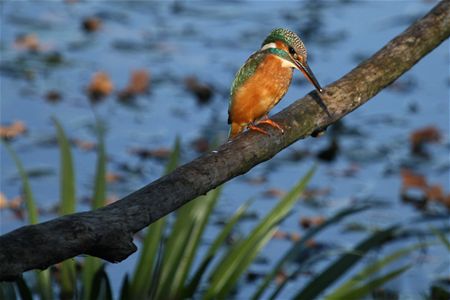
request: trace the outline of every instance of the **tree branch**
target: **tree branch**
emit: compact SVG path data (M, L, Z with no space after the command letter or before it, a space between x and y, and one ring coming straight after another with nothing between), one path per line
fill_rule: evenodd
M266 136L250 131L239 136L232 142L224 144L218 149L178 168L172 173L157 180L112 204L94 211L78 213L57 218L47 222L22 227L0 237L0 280L12 280L27 270L36 269L44 269L63 260L82 254L92 255L111 262L120 262L137 250L133 242L133 234L186 203L231 179L245 173L258 164L269 159L294 142L324 128L359 107L399 77L450 35L450 0L444 0L436 5L427 15L415 23L367 60L340 79L326 87L322 97L333 117L329 118L316 103L315 98L319 96L314 92L297 101L272 118L286 129L284 135L268 126L264 127L271 135Z

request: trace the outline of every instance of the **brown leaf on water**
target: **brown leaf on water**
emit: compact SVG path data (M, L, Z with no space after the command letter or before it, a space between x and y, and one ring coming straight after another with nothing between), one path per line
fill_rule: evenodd
M319 197L326 196L330 194L331 190L330 188L309 188L304 191L302 196L307 199L310 199Z
M194 76L187 76L184 81L186 88L197 97L197 103L200 104L207 104L211 100L213 93L212 87L207 84L203 83L202 83Z
M135 96L139 94L144 94L149 92L150 86L150 78L151 80L150 73L146 70L137 70L132 72L130 80L126 88L118 93L119 100L126 101L131 99Z
M88 94L93 101L95 101L99 100L103 97L108 96L114 90L114 86L109 77L105 72L97 72L99 73L95 73L87 89Z
M425 190L428 186L427 182L425 177L419 174L414 173L412 170L408 169L402 169L400 173L401 174L402 182L402 191L404 191L411 188L416 188L418 189Z
M22 205L24 200L21 196L18 196L8 201L8 207L11 209L16 210L20 210L22 209Z
M310 240L306 241L305 245L310 248L314 248L318 246L319 245L317 241L312 239L308 239Z
M427 199L437 201L442 203L445 198L445 196L442 187L439 185L430 185L426 190L426 195Z
M428 157L429 155L424 148L426 144L433 143L437 143L441 141L442 137L441 133L438 128L433 126L429 126L413 131L410 135L410 146L411 152L415 155L421 156Z
M282 270L281 270L279 271L278 271L275 277L275 281L277 285L283 284L287 279L288 281L288 276L286 272Z
M293 232L295 233L292 233L289 235L289 239L294 242L296 242L300 240L301 239L301 235L297 233Z
M39 40L36 34L32 33L27 33L29 34L22 34L17 36L15 41L14 44L15 47L22 50L27 50L33 52L37 52L41 50L42 50L42 48Z
M244 180L248 183L252 185L259 185L264 183L267 182L267 177L265 175L261 175L259 176L247 177L246 176Z
M264 196L266 197L275 198L280 198L286 195L286 191L280 189L274 188L270 188L264 192Z
M430 201L434 201L440 203L449 209L450 209L450 193L446 195L441 185L430 185L426 191L426 196Z
M147 93L150 87L150 73L146 70L137 70L132 72L131 79L127 88L129 90L133 93L138 94Z
M0 138L5 139L11 139L23 134L27 131L27 128L24 122L20 121L15 121L10 125L5 126L1 125L0 128Z
M169 148L146 149L147 148L133 148L129 150L130 153L139 157L142 159L154 158L157 159L166 159L170 157L171 151Z
M86 32L89 33L94 32L100 29L102 24L101 20L95 17L86 17L82 22L81 28Z
M8 207L8 201L6 197L3 193L0 192L0 209L3 209Z
M275 232L272 237L274 239L283 239L283 240L288 238L289 234L286 232L279 230L275 231Z
M311 227L320 225L321 224L325 221L325 218L322 216L317 216L313 217L305 217L301 218L299 222L302 227L306 229Z
M429 184L424 176L413 172L412 170L406 169L402 169L401 172L402 181L401 194L403 200L407 202L412 203L419 208L426 208L428 201L434 201L442 204L448 208L450 208L450 194L446 195L442 186L434 184ZM412 189L419 192L419 196L410 194Z
M96 143L76 138L72 140L73 144L78 148L85 151L91 151L96 149L97 148L97 144Z
M106 177L106 181L109 183L113 183L120 182L124 180L124 177L121 175L117 173L109 172L107 172Z
M59 102L62 98L62 96L60 92L56 90L49 90L45 95L45 99L49 102L54 103Z

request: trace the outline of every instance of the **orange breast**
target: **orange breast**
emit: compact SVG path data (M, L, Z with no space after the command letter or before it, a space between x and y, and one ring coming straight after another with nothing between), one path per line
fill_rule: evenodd
M256 120L267 114L281 99L287 91L291 82L293 71L291 68L282 67L282 61L274 55L268 55L264 61L259 65L254 75L247 80L235 93L232 105L230 108L230 117L232 122L240 124L247 124Z

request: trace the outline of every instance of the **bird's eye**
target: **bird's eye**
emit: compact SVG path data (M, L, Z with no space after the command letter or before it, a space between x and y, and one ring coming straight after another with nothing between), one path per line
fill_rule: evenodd
M296 53L293 47L289 47L289 53L292 55L296 54Z

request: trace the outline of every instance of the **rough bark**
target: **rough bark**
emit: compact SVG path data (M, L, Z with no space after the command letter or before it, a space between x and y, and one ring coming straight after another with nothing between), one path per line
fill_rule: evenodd
M186 203L231 179L245 173L258 164L269 159L291 144L324 128L362 105L399 77L450 35L450 0L446 0L439 3L424 17L415 23L367 60L338 80L326 87L322 98L332 115L328 117L317 104L315 98L317 94L313 91L272 118L286 129L284 135L268 126L262 125L271 135L266 136L253 132L244 133L231 142L223 145L218 149L180 167L170 174L155 181L114 203L105 207L92 211L63 216L44 223L22 227L0 237L0 280L11 280L28 270L35 269L44 269L63 260L82 254L92 255L111 262L120 262L138 249L133 243L133 234Z

